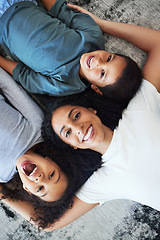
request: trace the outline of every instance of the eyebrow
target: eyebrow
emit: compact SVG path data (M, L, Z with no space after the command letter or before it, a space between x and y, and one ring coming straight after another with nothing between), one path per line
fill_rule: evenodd
M70 118L72 113L76 108L75 108L71 109L71 110L68 115L68 118ZM60 135L62 135L62 132L65 127L66 126L63 126L60 131Z

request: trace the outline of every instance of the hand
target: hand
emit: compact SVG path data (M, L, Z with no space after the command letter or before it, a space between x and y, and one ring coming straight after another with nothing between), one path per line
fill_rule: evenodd
M101 19L90 12L83 8L77 5L67 4L69 7L82 13L88 14L96 23L100 26Z

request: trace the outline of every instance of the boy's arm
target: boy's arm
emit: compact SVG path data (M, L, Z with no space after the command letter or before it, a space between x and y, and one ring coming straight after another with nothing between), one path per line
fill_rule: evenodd
M49 11L51 7L55 4L56 0L41 0L41 1L46 9Z
M10 74L13 75L13 70L18 64L18 62L4 58L5 57L0 56L0 67L1 67Z

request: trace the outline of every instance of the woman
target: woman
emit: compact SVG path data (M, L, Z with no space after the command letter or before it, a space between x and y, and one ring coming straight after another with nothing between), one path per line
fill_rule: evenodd
M109 200L119 198L125 198L134 200L160 210L159 177L159 169L160 171L159 161L160 149L159 151L160 139L159 135L160 129L159 121L160 119L160 72L159 68L160 54L160 32L142 27L125 24L106 21L98 18L84 10L76 6L71 7L86 13L93 17L102 30L115 36L120 37L130 42L148 53L147 59L143 69L143 75L144 79L142 85L134 98L130 102L127 108L122 114L122 118L119 122L118 127L113 131L103 124L96 115L96 111L92 109L87 109L73 103L69 105L62 106L53 112L51 122L53 129L60 138L66 143L70 145L74 148L79 148L84 149L89 148L102 154L103 162L103 167L93 174L89 180L84 185L74 199L74 205L72 209L68 211L60 222L50 229L59 228L69 223L89 210L97 205Z
M29 91L36 93L47 94L55 96L64 96L82 92L91 84L100 86L104 94L112 98L123 99L127 101L133 97L141 82L141 78L140 71L136 63L128 57L109 53L104 50L104 41L102 33L100 29L90 16L73 11L67 5L65 0L43 0L42 2L48 11L35 5L35 1L14 0L10 2L10 6L6 5L7 1L2 1L5 7L0 18L0 26L1 30L0 43L6 52L12 57L13 61L0 57L0 66L12 75L14 79L20 83ZM112 71L107 71L109 65ZM130 82L130 76L135 80ZM69 43L72 38L72 45Z

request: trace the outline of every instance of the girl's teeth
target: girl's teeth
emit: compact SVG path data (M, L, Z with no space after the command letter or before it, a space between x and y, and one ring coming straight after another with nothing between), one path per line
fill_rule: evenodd
M33 172L28 176L32 176L35 172L37 169L37 168L38 167L34 168Z
M88 140L91 134L93 127L91 125L90 127L87 134L85 135L83 140L85 141Z

